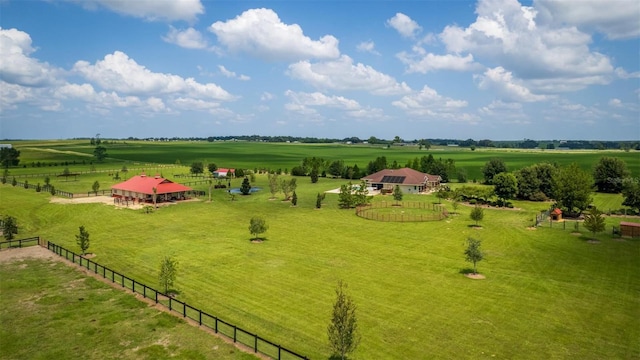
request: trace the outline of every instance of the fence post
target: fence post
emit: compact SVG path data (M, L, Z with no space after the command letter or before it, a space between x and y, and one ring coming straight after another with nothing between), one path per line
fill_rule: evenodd
M256 334L254 337L254 352L257 353L258 351L258 337Z
M199 316L199 325L202 325L202 311L200 310L198 310Z
M237 340L237 327L235 326L233 326L234 330L234 336L233 338L234 344Z

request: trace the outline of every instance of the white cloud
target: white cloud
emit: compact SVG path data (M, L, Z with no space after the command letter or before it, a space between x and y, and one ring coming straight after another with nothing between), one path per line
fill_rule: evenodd
M204 7L200 0L134 0L130 1L120 0L66 0L77 3L87 9L93 10L102 7L120 14L154 21L157 20L176 21L180 20L189 21L194 21L197 16L204 13Z
M225 22L217 21L210 26L210 30L218 37L218 41L230 51L236 53L245 53L258 58L273 61L280 60L291 61L314 58L321 59L328 59L337 58L340 54L338 47L338 40L330 35L326 35L315 41L304 35L300 26L296 24L289 25L282 22L274 10L261 8L247 10L235 18Z
M357 110L361 108L360 104L354 100L345 98L341 96L328 96L319 92L310 93L300 92L294 92L288 89L285 94L293 103L305 106L324 106L346 110Z
M619 67L615 69L615 73L619 78L624 79L636 78L640 78L640 71L637 71L632 73L628 73L627 71L620 67Z
M39 96L35 93L41 90L37 88L27 87L15 84L5 82L0 80L0 113L10 109L16 109L18 104L26 103L33 100Z
M609 106L616 107L621 107L622 105L622 101L616 98L613 98L608 102Z
M522 83L513 77L512 73L499 66L495 68L486 70L483 75L477 75L476 77L479 81L478 85L480 89L486 90L488 89L496 91L504 97L511 100L516 101L532 102L546 100L547 96L532 94L529 89L525 87Z
M376 55L380 55L380 53L379 52L375 50L375 43L372 41L365 41L357 45L356 49L361 52L368 52Z
M263 101L269 101L275 99L275 95L274 95L271 93L265 91L261 96L260 100Z
M479 0L476 10L477 17L474 23L465 28L454 25L446 27L439 36L449 52L457 54L462 53L471 53L478 62L498 64L524 81L533 80L539 81L540 90L557 91L575 90L594 84L605 84L611 81L613 69L609 58L603 54L590 50L591 37L572 26L546 23L538 18L538 10L534 7L523 6L516 0ZM564 86L568 82L572 83L570 87Z
M93 65L85 61L79 61L74 65L73 70L81 74L87 79L97 84L104 89L113 90L127 94L146 95L169 94L185 94L191 97L213 99L223 101L229 101L235 99L232 95L220 87L212 83L202 84L197 82L192 78L185 79L177 75L160 73L155 73L135 61L122 52L117 51L112 54L106 55L103 60L98 61Z
M418 47L414 47L412 55L405 52L402 52L396 55L403 63L407 65L407 73L426 73L432 71L445 70L464 71L468 71L480 68L482 66L474 62L473 55L469 54L463 57L457 54L436 55L431 53L425 53L423 49Z
M236 78L243 81L247 81L250 80L250 77L246 75L237 75L235 72L227 70L224 66L220 65L218 67L220 71L225 77L232 78Z
M35 51L32 45L32 40L28 33L15 29L4 29L0 28L0 60L0 79L8 83L26 86L33 86L38 87L50 85L58 81L57 78L62 71L29 56Z
M401 13L396 13L396 15L391 18L387 20L386 24L394 29L404 37L413 37L423 29L416 23L416 22L406 15Z
M468 103L463 100L458 100L443 96L437 93L437 91L425 85L421 91L404 96L399 100L392 102L392 105L403 110L409 114L419 118L444 119L455 121L460 121L474 124L478 122L478 117L468 113L462 112L462 109L467 107Z
M392 95L405 94L411 91L410 87L404 82L398 83L393 77L379 72L369 66L360 63L354 64L351 57L344 55L334 61L328 61L316 63L311 63L307 61L303 61L289 65L288 72L291 77L304 81L320 89L353 90L364 90L376 95Z
M187 49L204 49L207 47L207 43L200 32L190 27L185 30L179 30L170 25L169 33L161 38L166 42L171 43Z
M492 119L492 122L515 124L530 124L531 122L529 118L523 110L523 107L521 103L509 102L504 102L500 100L494 100L493 102L486 106L480 108L478 111L483 117Z
M606 1L596 0L582 0L578 2L567 0L562 1L554 0L535 0L535 7L540 10L541 16L546 18L556 24L567 24L576 26L588 30L601 32L611 39L623 39L632 38L640 36L640 2L633 0L610 0Z

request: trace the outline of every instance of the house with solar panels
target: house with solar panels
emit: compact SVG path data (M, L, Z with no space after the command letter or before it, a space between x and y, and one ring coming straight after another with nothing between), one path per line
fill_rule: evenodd
M157 196L157 202L183 200L187 198L187 193L191 188L181 184L175 183L158 175L152 177L142 174L131 178L123 182L113 185L111 188L112 197L123 200L142 202L153 202L154 188Z
M438 187L442 179L439 175L434 175L428 174L409 168L402 168L400 169L385 169L362 178L361 180L366 181L367 187L382 191L380 193L391 193L397 184L402 192L411 194L422 193Z

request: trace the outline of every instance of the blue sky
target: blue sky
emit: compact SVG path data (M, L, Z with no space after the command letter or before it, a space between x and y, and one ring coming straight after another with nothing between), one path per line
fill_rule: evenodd
M282 135L337 138L352 137L393 139L445 138L510 140L525 139L569 139L640 140L640 2L633 0L541 0L522 2L514 0L449 1L306 1L106 0L28 1L0 0L0 138L31 139L90 137L98 133L107 138L239 135Z

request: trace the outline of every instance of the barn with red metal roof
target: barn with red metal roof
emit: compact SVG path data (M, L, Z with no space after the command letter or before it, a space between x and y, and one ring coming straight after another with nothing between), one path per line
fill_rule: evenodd
M181 200L186 199L186 193L192 189L192 188L173 182L158 175L152 177L142 174L131 178L123 182L116 184L111 187L111 192L113 197L129 200L136 200L140 202L153 202L154 190L155 188L158 202L166 201Z

